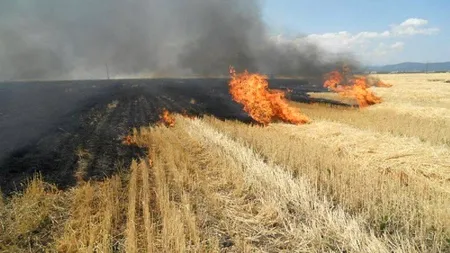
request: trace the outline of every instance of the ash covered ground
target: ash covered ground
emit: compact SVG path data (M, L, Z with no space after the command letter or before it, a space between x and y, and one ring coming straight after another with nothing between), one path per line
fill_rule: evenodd
M121 168L128 168L132 159L144 155L142 150L122 144L122 138L134 128L156 123L163 108L167 108L170 112L180 112L185 111L193 115L212 115L221 119L234 119L247 122L252 122L240 105L234 102L228 92L228 79L145 79L141 80L109 80L0 83L0 186L3 192L7 194L22 188L21 183L37 172L41 173L48 182L55 183L60 189L76 184L74 174L82 159L86 170L85 179L100 180ZM293 90L287 95L290 100L305 102L330 102L314 100L308 97L307 92L317 92L324 91L322 85L300 80L286 79L270 80L270 88Z

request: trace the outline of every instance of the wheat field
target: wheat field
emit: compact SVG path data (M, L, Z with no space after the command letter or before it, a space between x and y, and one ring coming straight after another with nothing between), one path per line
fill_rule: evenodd
M39 174L29 180L26 190L0 200L0 252L450 252L450 82L450 74L397 74L376 76L394 86L390 88L371 88L383 98L383 103L362 109L321 104L291 103L311 118L313 123L298 126L281 123L273 123L265 127L233 121L222 121L210 116L190 118L177 115L174 127L145 126L132 132L131 142L147 150L146 156L132 162L130 168L120 168L117 174L103 181L84 181L79 175L77 186L63 191L47 183ZM310 96L341 100L336 94L314 93ZM77 174L84 173L81 163Z

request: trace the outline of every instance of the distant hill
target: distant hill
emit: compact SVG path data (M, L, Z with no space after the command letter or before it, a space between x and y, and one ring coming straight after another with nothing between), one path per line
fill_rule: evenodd
M397 64L380 66L369 66L365 68L365 71L388 72L398 71L399 72L424 72L426 71L431 72L435 72L450 71L450 62L429 63L409 62L405 62Z

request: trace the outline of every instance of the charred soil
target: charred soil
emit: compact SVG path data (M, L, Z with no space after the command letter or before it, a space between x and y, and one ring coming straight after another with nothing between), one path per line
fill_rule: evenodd
M165 108L172 112L185 113L192 115L212 115L220 119L234 119L244 122L252 122L251 118L243 111L241 106L233 102L228 92L227 79L154 79L150 80L114 80L11 83L0 84L0 187L5 194L22 189L21 183L35 173L41 173L46 181L53 183L62 188L74 185L80 179L100 180L111 175L120 168L128 168L132 159L144 155L144 150L133 146L122 145L122 140L133 128L144 126L158 122L160 113ZM291 100L305 102L329 102L322 100L311 100L306 93L323 91L322 85L313 85L305 81L284 79L270 81L272 88L289 90L288 96Z

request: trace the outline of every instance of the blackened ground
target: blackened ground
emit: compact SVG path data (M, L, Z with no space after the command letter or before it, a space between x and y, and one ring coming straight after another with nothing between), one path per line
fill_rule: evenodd
M21 189L21 183L36 172L40 172L47 181L54 183L62 188L73 185L76 181L75 172L81 168L83 179L99 180L119 169L128 167L132 159L143 155L144 151L132 146L122 145L122 138L129 133L132 128L156 123L163 108L173 112L180 112L184 110L193 115L212 115L221 119L235 119L247 122L252 122L241 106L233 102L229 93L226 79L153 79L151 80L114 80L14 83L0 83L0 187L4 194ZM313 91L324 91L321 85L313 85L303 80L271 80L271 88L292 89L288 97L292 100L306 102L311 100L306 93Z

